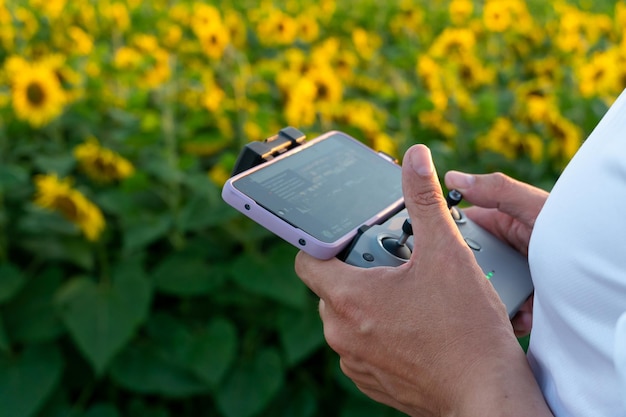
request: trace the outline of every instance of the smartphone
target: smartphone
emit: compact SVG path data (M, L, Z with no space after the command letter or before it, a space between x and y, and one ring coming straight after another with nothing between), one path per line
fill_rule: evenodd
M223 200L248 217L293 245L319 259L329 259L337 255L350 244L361 228L379 224L404 208L401 175L401 167L389 156L377 152L344 132L330 131L266 162L236 175L226 182L222 191Z

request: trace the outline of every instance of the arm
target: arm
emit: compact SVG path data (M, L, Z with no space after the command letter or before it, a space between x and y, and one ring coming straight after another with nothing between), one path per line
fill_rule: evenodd
M301 278L320 298L320 313L327 342L341 356L341 368L367 396L414 416L551 416L514 334L504 307L477 264L471 251L463 241L447 209L428 149L420 144L407 151L403 168L403 184L406 203L413 224L415 249L409 263L397 268L385 267L362 269L335 260L319 261L301 252L296 259L296 271Z

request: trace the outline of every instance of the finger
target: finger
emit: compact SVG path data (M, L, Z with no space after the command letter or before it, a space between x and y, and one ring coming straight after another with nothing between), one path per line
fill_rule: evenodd
M464 199L470 203L484 208L494 208L511 216L527 222L531 225L544 204L547 196L547 192L514 179L501 173L484 174L480 175L462 173L457 171L449 171L445 176L446 187L459 190L463 195Z
M402 170L402 179L405 204L412 222L414 239L417 245L420 236L432 236L438 230L442 230L443 225L450 229L458 230L452 226L453 222L440 186L430 151L425 145L413 145L405 155Z
M522 305L516 314L511 321L516 337L522 337L530 334L532 327L533 313L532 315L533 303L534 297L531 295L527 301Z
M482 207L476 206L471 206L463 209L463 212L467 217L480 226L484 228L486 225L490 225L495 221L494 216L497 216L499 213L497 209L487 209Z
M321 299L327 299L330 293L336 291L333 289L345 278L349 276L347 269L355 268L335 258L327 260L319 260L304 252L300 251L296 256L295 263L295 272L305 284L308 287ZM341 281L336 278L342 277Z

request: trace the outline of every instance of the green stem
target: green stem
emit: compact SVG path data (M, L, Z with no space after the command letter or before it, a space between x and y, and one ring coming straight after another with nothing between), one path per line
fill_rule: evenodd
M78 398L75 403L72 407L69 413L68 417L71 417L83 415L89 401L93 395L96 387L96 381L92 381L92 382L86 385L80 393Z
M175 112L175 96L177 88L175 80L175 72L176 64L175 57L170 57L170 66L172 69L172 79L162 87L161 92L162 129L167 161L168 165L176 171L179 169L179 155L177 146ZM173 228L170 234L170 241L175 248L181 248L184 244L184 237L180 223L181 189L179 180L176 178L167 183L168 189L167 203L173 217Z
M97 269L99 273L100 282L106 285L111 285L110 268L109 261L105 245L101 241L94 244L95 254L97 258L96 261Z
M8 217L8 212L6 211L4 194L5 192L4 187L0 186L0 262L5 262L8 258L8 233L7 229ZM5 128L6 124L4 119L0 117L0 166L8 166L10 158L9 151L9 143Z
M6 227L8 214L5 210L3 189L0 186L0 263L6 262L8 259L8 232Z

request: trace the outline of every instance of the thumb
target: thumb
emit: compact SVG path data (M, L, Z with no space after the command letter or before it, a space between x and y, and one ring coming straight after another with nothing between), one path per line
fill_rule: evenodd
M414 241L417 246L420 242L442 233L444 226L458 233L458 229L454 225L438 179L429 148L424 145L414 145L405 153L402 169L402 177L403 191L406 207L412 222Z

